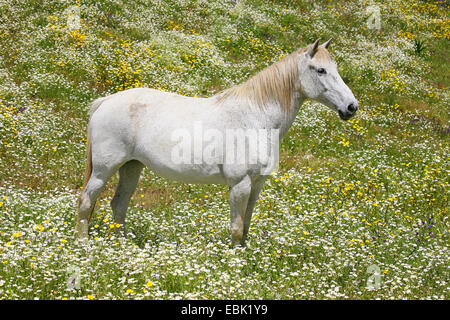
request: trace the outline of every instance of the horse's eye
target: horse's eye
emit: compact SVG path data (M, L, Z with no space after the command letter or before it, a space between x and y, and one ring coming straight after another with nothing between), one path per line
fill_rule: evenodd
M326 74L326 70L324 68L320 68L316 71L320 74Z

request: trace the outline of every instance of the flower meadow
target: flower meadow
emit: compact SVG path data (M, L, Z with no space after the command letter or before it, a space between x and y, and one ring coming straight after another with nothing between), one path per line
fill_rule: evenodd
M259 1L200 1L179 0L139 1L59 1L37 0L22 2L4 0L0 4L0 299L449 299L449 130L448 51L450 25L446 1L393 0L389 1ZM84 166L89 103L95 98L134 87L148 87L204 98L239 83L298 48L319 39L333 38L330 50L342 76L361 104L357 116L346 122L318 102L306 101L281 146L279 170L268 178L254 212L247 248L230 247L228 189L219 185L188 185L165 180L145 169L127 215L128 238L117 237L109 204L119 177L114 177L102 193L90 224L90 240L75 243L73 229Z

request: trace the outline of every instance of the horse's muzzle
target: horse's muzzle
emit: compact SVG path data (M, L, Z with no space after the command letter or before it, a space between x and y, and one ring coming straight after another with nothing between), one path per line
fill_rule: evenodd
M345 113L340 110L338 110L338 113L341 119L345 121L346 121L353 117L356 112L352 113L348 112L345 112Z
M346 111L344 112L340 110L338 110L338 113L341 119L345 121L348 120L355 115L355 114L358 109L358 103L350 103L348 106Z

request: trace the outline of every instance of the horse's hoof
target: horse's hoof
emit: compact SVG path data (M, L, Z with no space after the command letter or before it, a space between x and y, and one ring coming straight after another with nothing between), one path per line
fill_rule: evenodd
M88 221L86 220L80 220L77 224L75 229L75 233L76 239L80 240L89 238L88 237Z

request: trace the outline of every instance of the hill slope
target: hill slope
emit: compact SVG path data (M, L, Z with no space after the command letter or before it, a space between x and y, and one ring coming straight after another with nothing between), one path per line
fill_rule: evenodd
M448 298L448 200L449 28L448 9L444 1L395 0L391 1L187 1L53 1L0 1L0 243L0 298L252 298L353 298ZM345 123L319 103L306 102L282 146L280 171L269 180L255 211L248 248L230 251L227 191L221 186L182 185L161 179L146 170L127 216L130 237L123 241L111 236L112 214L108 204L115 184L108 184L91 225L91 238L88 248L73 242L72 232L77 197L82 180L89 103L95 98L128 88L146 86L193 96L209 96L243 80L298 48L318 39L334 38L330 49L343 78L361 102L357 117ZM368 289L371 266L380 271L380 288ZM79 289L69 283L73 277L81 280Z

